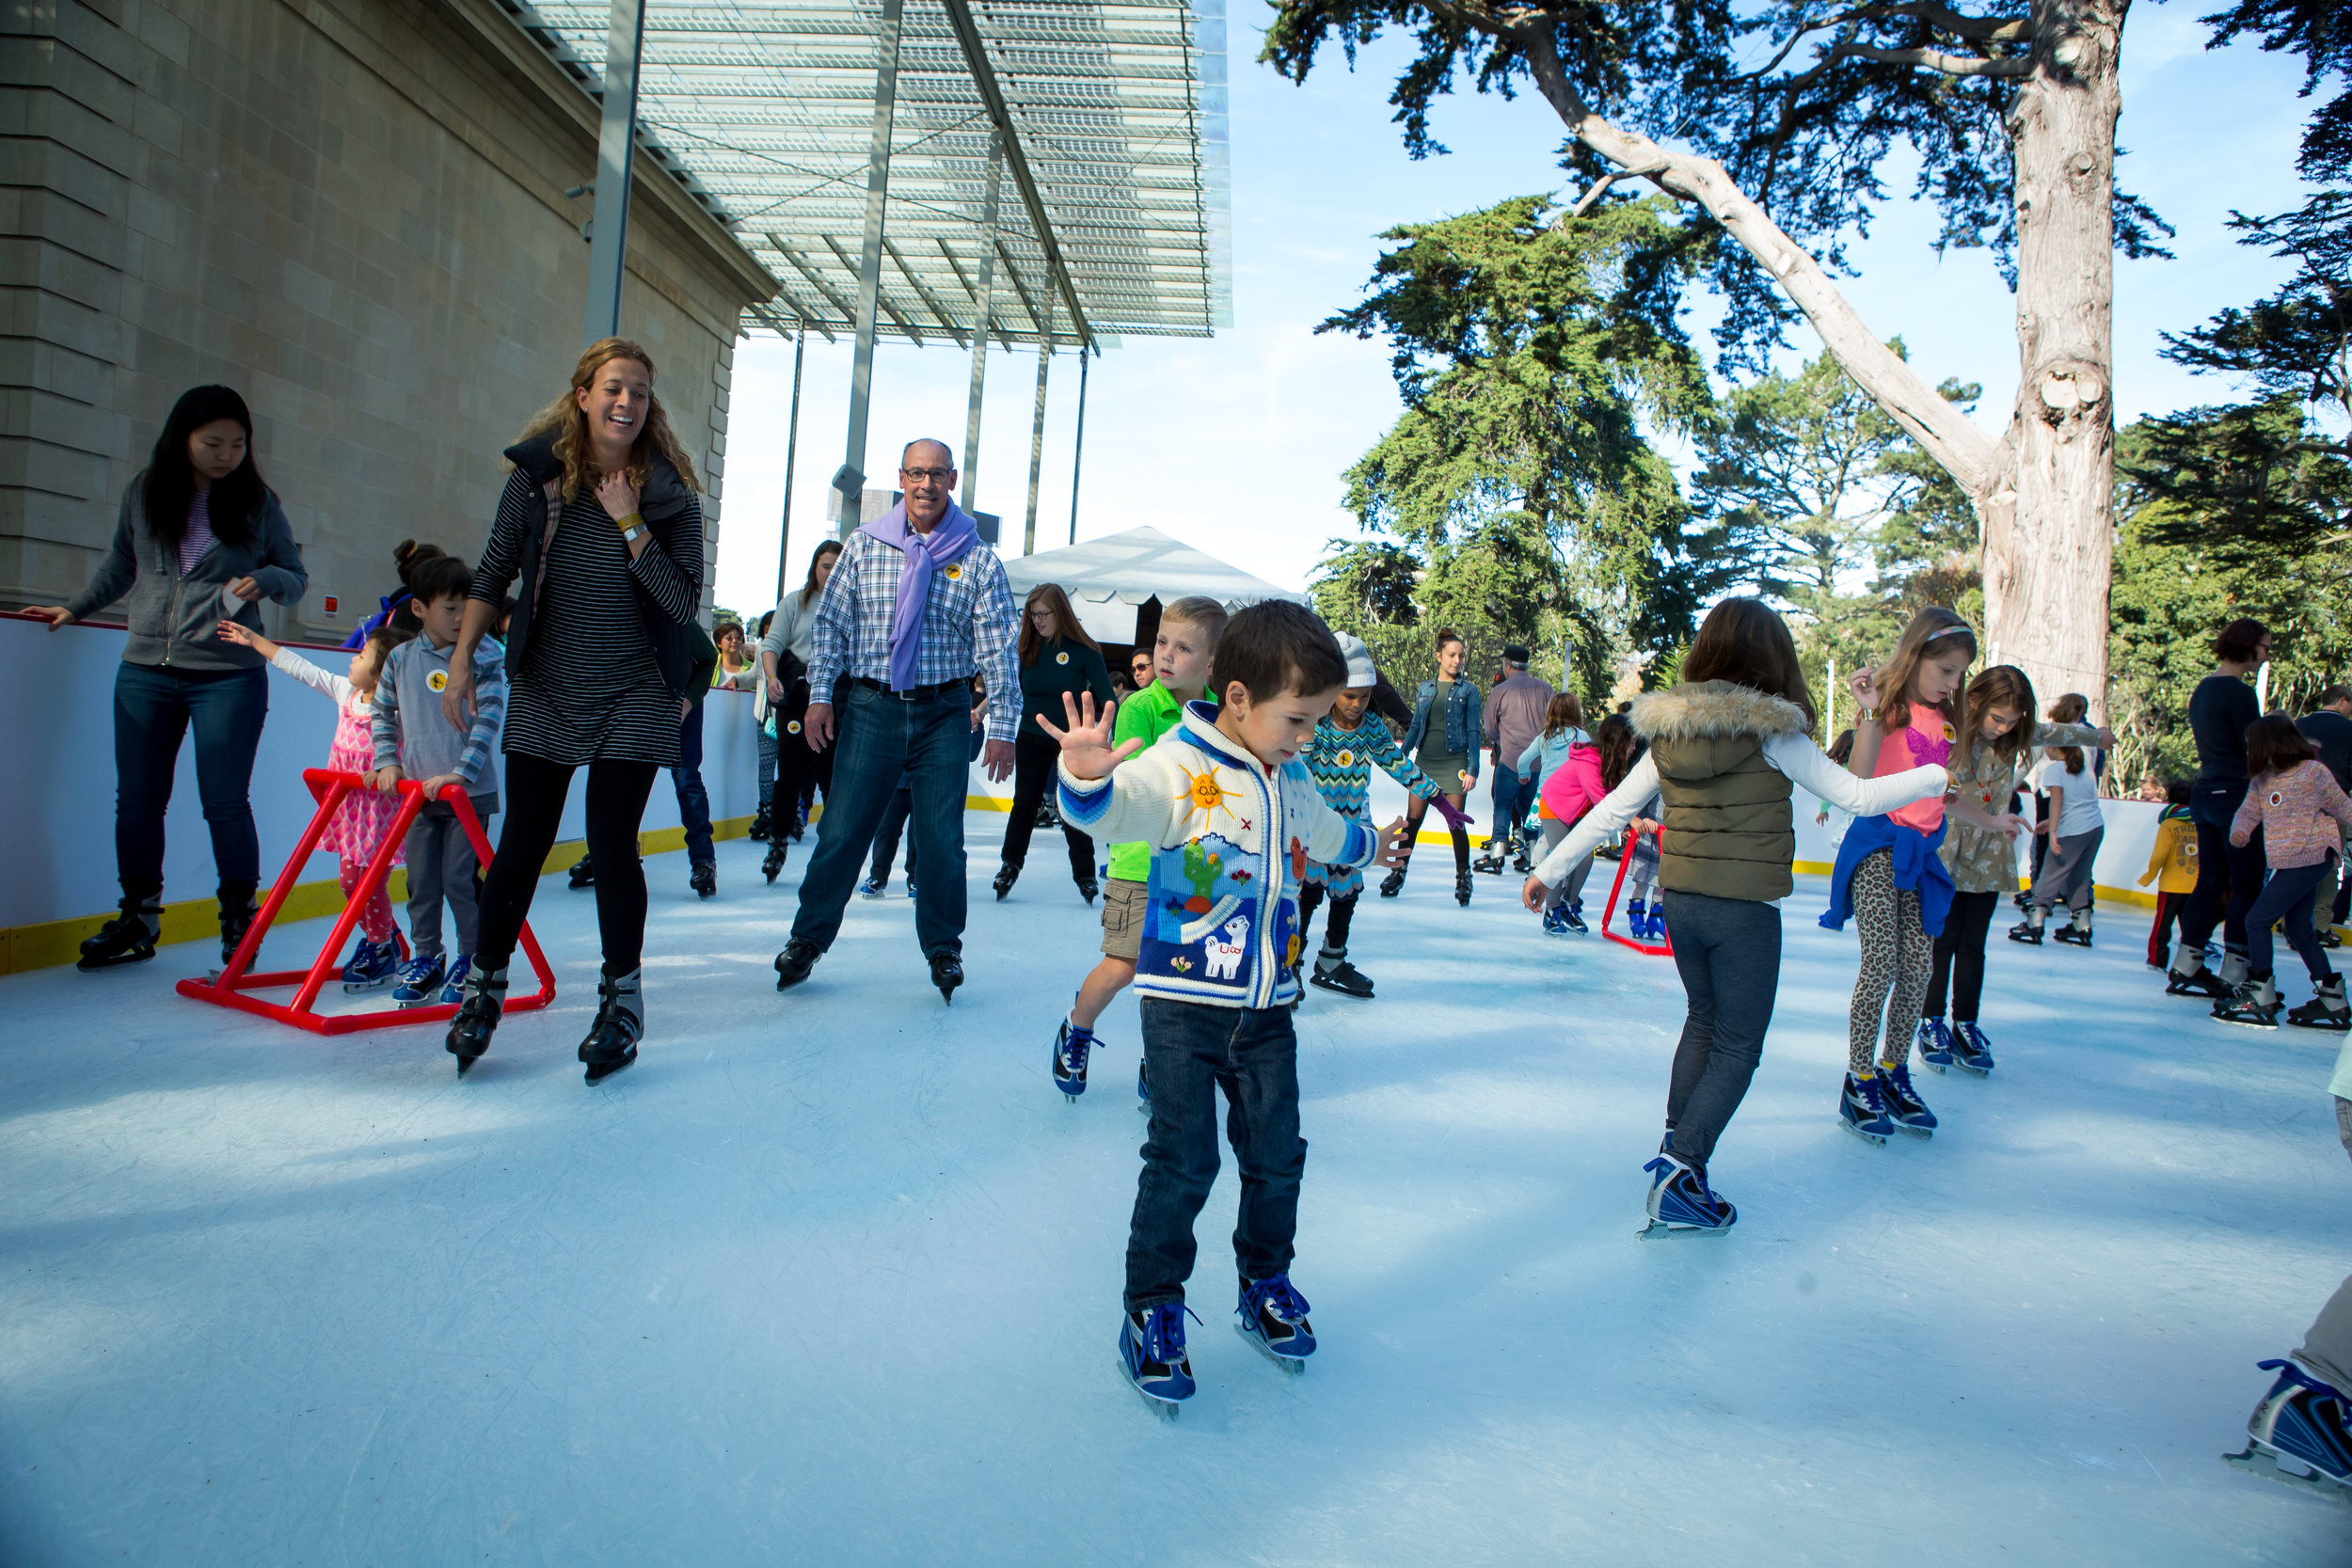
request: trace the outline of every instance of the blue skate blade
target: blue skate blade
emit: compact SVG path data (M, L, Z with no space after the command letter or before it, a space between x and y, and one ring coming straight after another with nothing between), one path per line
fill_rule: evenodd
M2276 1454L2260 1444L2250 1442L2247 1450L2219 1456L2230 1465L2265 1480L2280 1482L2343 1504L2352 1505L2352 1489L2316 1470L2307 1474L2298 1474L2282 1468Z
M1306 1368L1306 1357L1287 1355L1276 1350L1248 1324L1237 1320L1233 1324L1236 1333L1266 1357L1290 1375L1302 1375Z

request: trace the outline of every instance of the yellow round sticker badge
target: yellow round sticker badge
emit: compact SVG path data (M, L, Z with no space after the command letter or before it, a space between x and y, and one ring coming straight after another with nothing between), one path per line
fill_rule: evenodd
M787 733L798 735L802 732L802 724L800 721L787 721Z
M960 579L961 573L961 563L951 563L945 568L945 575L951 580Z
M1065 651L1057 654L1057 663L1060 665L1068 665L1070 658L1069 653Z
M443 692L448 685L448 676L445 671L436 670L429 673L426 679L427 689L436 693Z
M1947 721L1942 727L1942 737L1947 744L1951 744L1956 742L1957 736L1955 726Z
M1355 759L1353 752L1344 750L1338 753L1336 760L1339 766L1344 768L1353 766Z

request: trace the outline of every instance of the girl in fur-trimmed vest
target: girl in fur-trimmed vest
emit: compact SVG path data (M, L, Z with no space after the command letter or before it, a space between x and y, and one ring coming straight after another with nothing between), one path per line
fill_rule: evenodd
M1748 1089L1776 999L1782 938L1778 901L1793 891L1795 786L1862 818L1945 792L1945 769L1928 765L1883 778L1858 779L1836 767L1808 737L1816 719L1790 635L1780 618L1757 598L1732 598L1711 610L1682 665L1683 684L1636 699L1630 720L1650 749L1615 788L1559 842L1524 886L1523 900L1534 911L1586 853L1623 829L1653 793L1661 798L1663 831L1659 880L1689 1009L1672 1069L1664 1143L1645 1168L1652 1179L1646 1205L1653 1227L1722 1229L1736 1222L1736 1210L1711 1191L1706 1172L1715 1143Z

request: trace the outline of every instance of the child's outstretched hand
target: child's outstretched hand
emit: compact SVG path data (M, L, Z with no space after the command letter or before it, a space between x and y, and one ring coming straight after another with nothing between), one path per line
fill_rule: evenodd
M1375 863L1384 868L1394 869L1406 865L1412 848L1412 836L1404 816L1400 816L1381 832L1380 848Z
M216 635L220 640L255 650L266 658L274 659L278 650L278 645L261 634L232 620L223 619L216 624Z
M1098 718L1090 691L1077 694L1061 693L1069 728L1057 727L1041 716L1037 721L1039 728L1060 743L1062 762L1073 775L1087 780L1101 779L1144 748L1140 738L1112 747L1117 703L1106 704Z

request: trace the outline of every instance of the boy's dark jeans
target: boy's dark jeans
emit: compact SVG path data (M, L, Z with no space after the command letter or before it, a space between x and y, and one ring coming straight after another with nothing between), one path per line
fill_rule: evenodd
M1124 1303L1130 1312L1182 1300L1198 1252L1193 1227L1219 1171L1216 1097L1221 1088L1228 1103L1225 1131L1242 1173L1239 1215L1233 1242L1239 1274L1253 1281L1289 1271L1306 1147L1299 1132L1295 1042L1289 1007L1231 1008L1147 997L1141 1001L1143 1053L1152 1091L1151 1119L1131 1227Z

